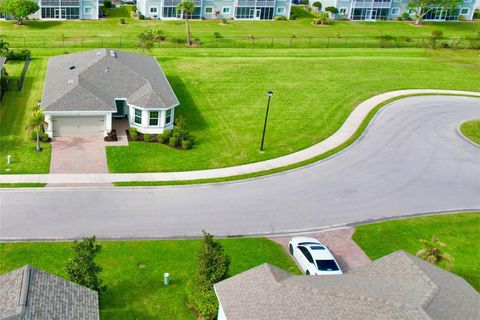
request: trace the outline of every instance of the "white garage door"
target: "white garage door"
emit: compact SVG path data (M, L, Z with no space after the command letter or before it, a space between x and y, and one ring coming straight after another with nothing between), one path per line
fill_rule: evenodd
M70 136L102 136L104 131L105 125L105 116L71 116L67 117L59 116L53 116L53 137Z

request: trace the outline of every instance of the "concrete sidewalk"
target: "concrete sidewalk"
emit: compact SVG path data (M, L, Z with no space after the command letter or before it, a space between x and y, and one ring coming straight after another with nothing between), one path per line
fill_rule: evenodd
M222 178L227 177L255 173L279 168L307 160L322 154L339 146L349 139L357 130L370 111L380 104L391 99L407 95L467 95L480 97L480 92L459 91L451 90L415 89L413 90L401 90L384 93L373 97L359 104L352 112L338 131L328 138L308 148L288 155L273 159L239 166L216 169L176 172L142 173L108 174L36 174L14 175L0 175L0 183L41 183L74 184L111 183L116 182L139 181L166 181L189 180Z

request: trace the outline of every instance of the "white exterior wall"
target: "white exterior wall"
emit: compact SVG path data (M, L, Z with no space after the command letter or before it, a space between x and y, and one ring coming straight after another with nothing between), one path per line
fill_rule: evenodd
M219 303L219 308L218 313L217 320L227 320L227 319L224 312L223 308L220 302Z
M153 134L160 134L164 132L164 130L173 130L175 107L171 108L172 112L172 119L171 123L167 125L165 124L166 116L166 111L169 109L146 109L128 104L129 108L129 123L130 127L136 128L138 132L142 133ZM149 126L149 111L159 111L159 126ZM135 109L142 110L142 124L136 124L134 120L135 118Z

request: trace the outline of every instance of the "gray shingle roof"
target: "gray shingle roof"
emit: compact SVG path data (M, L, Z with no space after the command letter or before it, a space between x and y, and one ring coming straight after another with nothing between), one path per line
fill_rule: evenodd
M0 276L0 319L5 320L48 320L52 319L73 320L99 320L98 301L98 295L96 291L87 288L43 271L27 266L25 266Z
M42 108L46 111L116 111L114 98L125 98L129 104L149 109L169 108L179 105L178 100L156 59L154 57L114 50L115 54L112 58L110 49L99 49L89 51L52 57L49 60L42 100Z
M355 269L348 273L336 276L293 276L287 272L270 265L264 264L216 284L214 288L228 320L245 319L377 319L463 319L480 319L480 296L465 280L402 251L397 252L377 260L366 266Z

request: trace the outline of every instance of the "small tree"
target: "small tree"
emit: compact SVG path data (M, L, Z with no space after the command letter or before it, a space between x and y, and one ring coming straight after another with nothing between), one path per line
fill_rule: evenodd
M315 16L317 17L313 19L313 23L319 25L326 25L331 23L331 21L328 14L324 12L318 12Z
M187 285L187 295L188 303L195 312L205 320L215 319L218 307L218 303L213 288L214 284L224 279L227 275L230 263L230 258L224 252L223 248L220 243L214 241L212 235L203 230L204 238L203 244L198 256L197 273L189 281Z
M416 256L435 265L437 265L442 262L445 263L445 268L450 271L454 266L454 260L452 256L442 250L448 246L444 243L440 242L438 237L433 236L431 241L426 240L422 239L420 241L422 249L419 250L416 254Z
M317 1L318 2L315 2L311 5L314 7L319 11L322 9L322 5L321 3Z
M95 262L95 258L101 251L101 246L97 244L95 236L94 236L83 239L82 241L74 241L72 247L74 253L72 258L70 258L66 266L66 271L70 280L74 282L94 290L100 293L106 290L106 286L103 285L102 281L98 276L102 269Z
M6 2L4 11L9 14L13 16L17 21L17 25L22 25L24 19L26 19L29 15L34 13L39 10L39 6L38 6L37 2L30 0L10 0Z
M429 13L434 10L442 9L447 10L452 10L458 8L463 2L463 0L411 0L408 5L408 8L412 9L416 11L415 20L415 24L418 25L423 18Z
M189 17L194 13L195 7L194 3L189 0L185 0L187 1L180 2L177 6L177 13L183 13L183 15L185 19L186 25L187 41L187 45L190 46L191 44L191 39L189 25Z
M43 150L40 146L40 133L43 127L43 126L47 124L45 121L45 117L41 109L36 109L38 110L34 111L33 115L27 127L27 129L31 130L35 130L36 134L36 146L35 151L39 152Z
M336 7L332 6L328 6L330 7L326 7L325 10L326 11L331 13L332 15L340 13L339 12L339 11Z
M143 31L145 32L140 33L137 37L136 47L144 53L149 52L154 46L154 36L151 32L147 31Z

